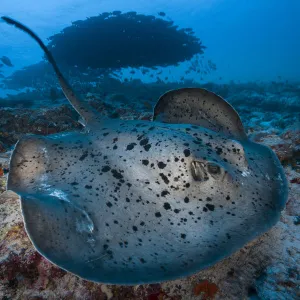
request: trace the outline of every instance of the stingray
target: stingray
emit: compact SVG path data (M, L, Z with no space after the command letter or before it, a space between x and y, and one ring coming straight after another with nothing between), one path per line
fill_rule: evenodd
M287 199L287 184L283 169L275 154L267 147L253 142L248 139L239 116L232 106L218 95L201 88L186 88L168 91L160 97L154 109L152 121L111 119L100 115L91 108L88 103L77 97L58 68L51 54L41 40L30 29L18 22L7 17L1 17L5 21L28 33L41 47L54 68L65 96L84 120L85 130L78 132L67 132L45 136L29 135L19 140L12 153L7 188L19 194L26 232L37 251L54 264L85 279L97 282L123 285L159 282L178 278L193 274L216 263L238 250L248 242L269 229L277 222Z

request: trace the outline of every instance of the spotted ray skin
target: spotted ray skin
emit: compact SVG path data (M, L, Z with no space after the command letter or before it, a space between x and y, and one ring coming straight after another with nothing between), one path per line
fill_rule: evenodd
M19 193L26 230L36 249L54 264L88 280L113 284L135 284L159 282L190 275L219 261L237 250L255 237L266 231L277 222L287 198L286 180L281 166L276 156L269 148L249 141L246 136L238 115L226 101L211 92L201 89L186 89L169 92L161 97L154 111L154 121L127 121L95 116L86 109L81 110L81 103L70 89L68 99L87 121L87 129L82 132L61 133L44 137L32 135L22 138L17 144L12 154L7 188ZM173 111L172 101L179 105L182 97L182 106ZM192 113L193 124L187 124L187 117ZM66 80L61 77L62 89ZM193 116L198 113L205 118Z

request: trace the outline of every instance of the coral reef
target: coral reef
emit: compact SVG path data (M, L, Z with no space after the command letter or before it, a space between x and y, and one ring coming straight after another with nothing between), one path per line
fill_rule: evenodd
M0 109L0 152L4 152L5 147L7 150L10 146L14 145L21 136L27 133L31 133L45 135L73 129L79 129L83 126L77 121L78 117L77 113L68 105L63 105L58 107L54 107L53 109L41 109L37 110L29 109Z
M13 89L18 89L26 87L35 87L37 88L41 86L46 83L51 86L56 84L56 79L53 75L53 71L50 65L46 62L43 61L38 63L30 65L25 67L20 70L16 70L12 75L4 79L3 82L6 88Z
M193 31L184 28L179 30L173 21L169 21L149 15L138 14L134 11L125 13L118 12L106 13L73 22L72 25L64 29L59 33L48 38L50 42L48 45L60 65L62 63L71 66L77 65L79 69L84 70L89 67L92 68L103 68L140 67L140 66L147 67L173 65L181 61L187 60L197 53L203 53L204 47L199 39L195 37Z

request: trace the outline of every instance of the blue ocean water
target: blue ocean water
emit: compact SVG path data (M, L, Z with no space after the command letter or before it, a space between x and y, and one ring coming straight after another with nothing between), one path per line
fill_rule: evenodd
M29 27L44 41L65 76L79 96L100 113L112 118L151 120L153 108L161 95L169 90L187 87L200 87L212 91L226 99L239 114L249 138L273 148L281 163L291 172L299 173L300 165L299 131L300 125L300 2L296 0L251 0L193 0L187 1L145 0L102 0L72 0L34 1L2 0L0 4L0 15L12 18ZM0 25L0 153L13 150L17 141L26 134L45 135L83 129L79 117L66 100L53 70L42 51L31 37L2 21ZM265 281L271 279L264 274L254 279L255 287L247 287L249 300L266 294ZM283 295L291 298L295 293L287 289ZM298 177L291 177L291 182L298 182Z

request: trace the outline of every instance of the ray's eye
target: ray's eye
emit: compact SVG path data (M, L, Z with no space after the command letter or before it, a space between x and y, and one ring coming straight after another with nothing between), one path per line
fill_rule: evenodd
M215 163L211 162L210 161L207 165L207 169L210 174L215 175L219 175L221 173L221 169L219 165Z
M193 161L191 165L192 177L193 175L194 180L199 181L207 181L209 178L207 174L204 166L203 163L202 163L198 161Z

